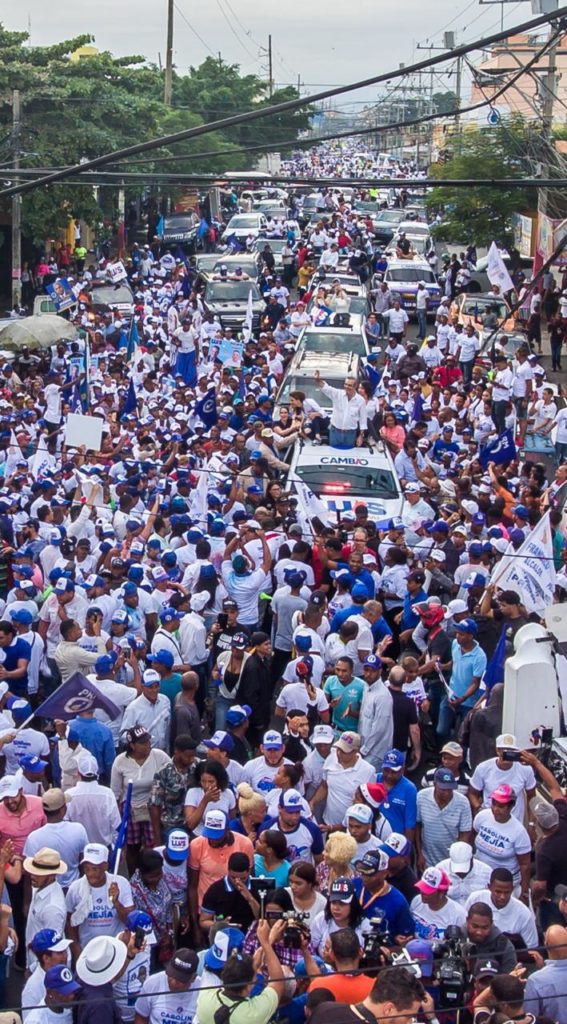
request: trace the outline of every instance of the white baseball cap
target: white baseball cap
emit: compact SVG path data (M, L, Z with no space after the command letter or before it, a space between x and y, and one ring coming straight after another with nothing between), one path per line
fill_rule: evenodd
M453 873L468 872L471 866L473 858L473 848L466 842L459 841L452 844L449 849L450 865L450 869Z

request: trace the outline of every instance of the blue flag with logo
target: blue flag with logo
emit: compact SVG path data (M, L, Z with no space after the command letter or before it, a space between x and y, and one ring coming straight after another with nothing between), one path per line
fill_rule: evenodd
M217 412L216 395L214 390L209 390L203 398L196 402L195 411L204 424L208 430L217 423L218 417Z
M71 412L77 414L84 414L84 409L80 388L78 382L76 382L72 392L70 403Z
M424 406L423 399L421 392L420 391L415 394L413 409L412 412L412 422L417 423L423 419L423 410Z
M139 334L135 318L133 315L128 338L127 351L127 358L130 359L133 355L136 348L139 344Z
M109 865L112 874L116 873L120 860L122 850L126 844L128 825L131 812L131 808L133 785L133 781L128 781L125 801L123 806L121 822L118 829L115 844L111 856Z
M75 672L67 681L59 686L35 711L36 716L55 719L68 720L75 718L77 714L97 708L105 711L112 721L120 715L120 709L110 700L80 672Z
M504 682L504 675L506 655L506 639L507 627L505 624L502 628L499 640L494 652L487 665L483 679L484 685L489 692L495 684Z
M133 379L131 376L125 403L122 411L122 415L128 415L136 411L137 405L137 398Z
M517 453L513 433L511 429L506 429L499 437L483 446L481 446L479 453L479 460L481 467L485 470L491 461L497 465L503 464L512 461L516 459Z
M380 382L381 377L381 373L376 370L372 365L368 363L364 368L366 376L372 387L373 393L375 392Z

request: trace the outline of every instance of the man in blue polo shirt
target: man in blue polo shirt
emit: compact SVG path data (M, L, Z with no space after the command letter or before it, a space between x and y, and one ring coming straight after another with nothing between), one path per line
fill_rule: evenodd
M417 790L414 784L404 777L405 761L405 755L399 750L393 748L385 753L381 772L377 776L377 782L383 782L386 788L386 797L380 806L380 810L389 822L394 832L403 834L413 842L415 837L415 831L417 812Z
M353 879L354 888L365 917L369 919L376 917L383 918L383 924L388 932L388 946L403 945L409 936L414 936L415 927L406 898L393 886L386 879L389 867L389 856L383 849L367 850L364 856L353 863L358 876Z
M478 689L487 664L486 656L476 639L478 628L475 621L469 617L455 624L455 639L452 643L451 651L452 667L449 693L444 696L441 702L437 730L438 736L443 744L450 740L454 731L460 724L469 710L476 702Z
M420 618L418 614L414 609L414 605L427 601L427 594L423 588L425 581L425 573L421 570L415 570L409 573L406 583L407 591L404 599L402 612L396 617L396 621L399 625L402 631L410 631L410 634L420 623Z

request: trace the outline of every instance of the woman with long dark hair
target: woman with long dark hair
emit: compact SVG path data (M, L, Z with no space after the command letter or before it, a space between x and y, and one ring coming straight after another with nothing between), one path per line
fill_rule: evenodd
M185 822L187 829L195 835L201 835L203 831L203 820L206 812L212 809L222 810L227 815L227 820L233 815L236 805L235 797L229 785L229 779L226 770L219 762L208 759L199 765L196 772L198 785L188 790L185 800Z
M362 908L355 892L354 884L350 878L342 877L332 882L325 909L316 916L311 925L311 938L310 945L313 952L324 955L329 936L334 932L347 927L355 931L359 939L361 949L364 945L364 937L371 929L370 921L365 917Z

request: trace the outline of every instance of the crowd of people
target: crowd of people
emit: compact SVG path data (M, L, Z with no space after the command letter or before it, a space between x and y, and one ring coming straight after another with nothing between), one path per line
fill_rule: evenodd
M47 358L26 350L0 357L0 891L0 989L7 1006L20 986L23 1024L240 1024L402 1021L453 1019L457 1008L476 1021L567 1021L567 802L545 759L522 747L503 724L504 685L485 676L500 643L510 655L518 630L541 617L524 606L522 595L492 581L502 558L510 560L548 512L553 544L556 601L567 591L567 559L556 498L567 477L567 414L528 338L512 360L501 350L479 361L477 332L454 322L448 295L420 349L408 336L408 316L376 276L379 257L366 258L370 299L366 328L372 344L363 379L333 390L330 423L315 400L293 392L290 406L274 418L274 398L302 328L325 301L302 266L323 264L340 312L348 312L348 298L331 284L341 251L367 229L348 202L338 201L332 224L295 241L306 257L286 283L262 267L266 314L258 337L245 333L241 368L222 365L218 342L233 336L202 309L191 263L156 244L134 248L125 264L134 293L137 342L118 313L93 317L81 297L107 269L84 254L71 282L80 301L72 316L89 331L89 343L58 344ZM334 523L287 484L286 454L297 437L318 440L325 430L342 449L381 445L390 452L404 499L399 517L378 519L363 500L338 512ZM519 446L557 427L556 468L532 458L481 461L481 449L508 429ZM66 442L67 418L74 403L103 423L100 450ZM42 704L79 678L109 703L60 700L60 714L42 714ZM362 279L361 249L347 257Z

